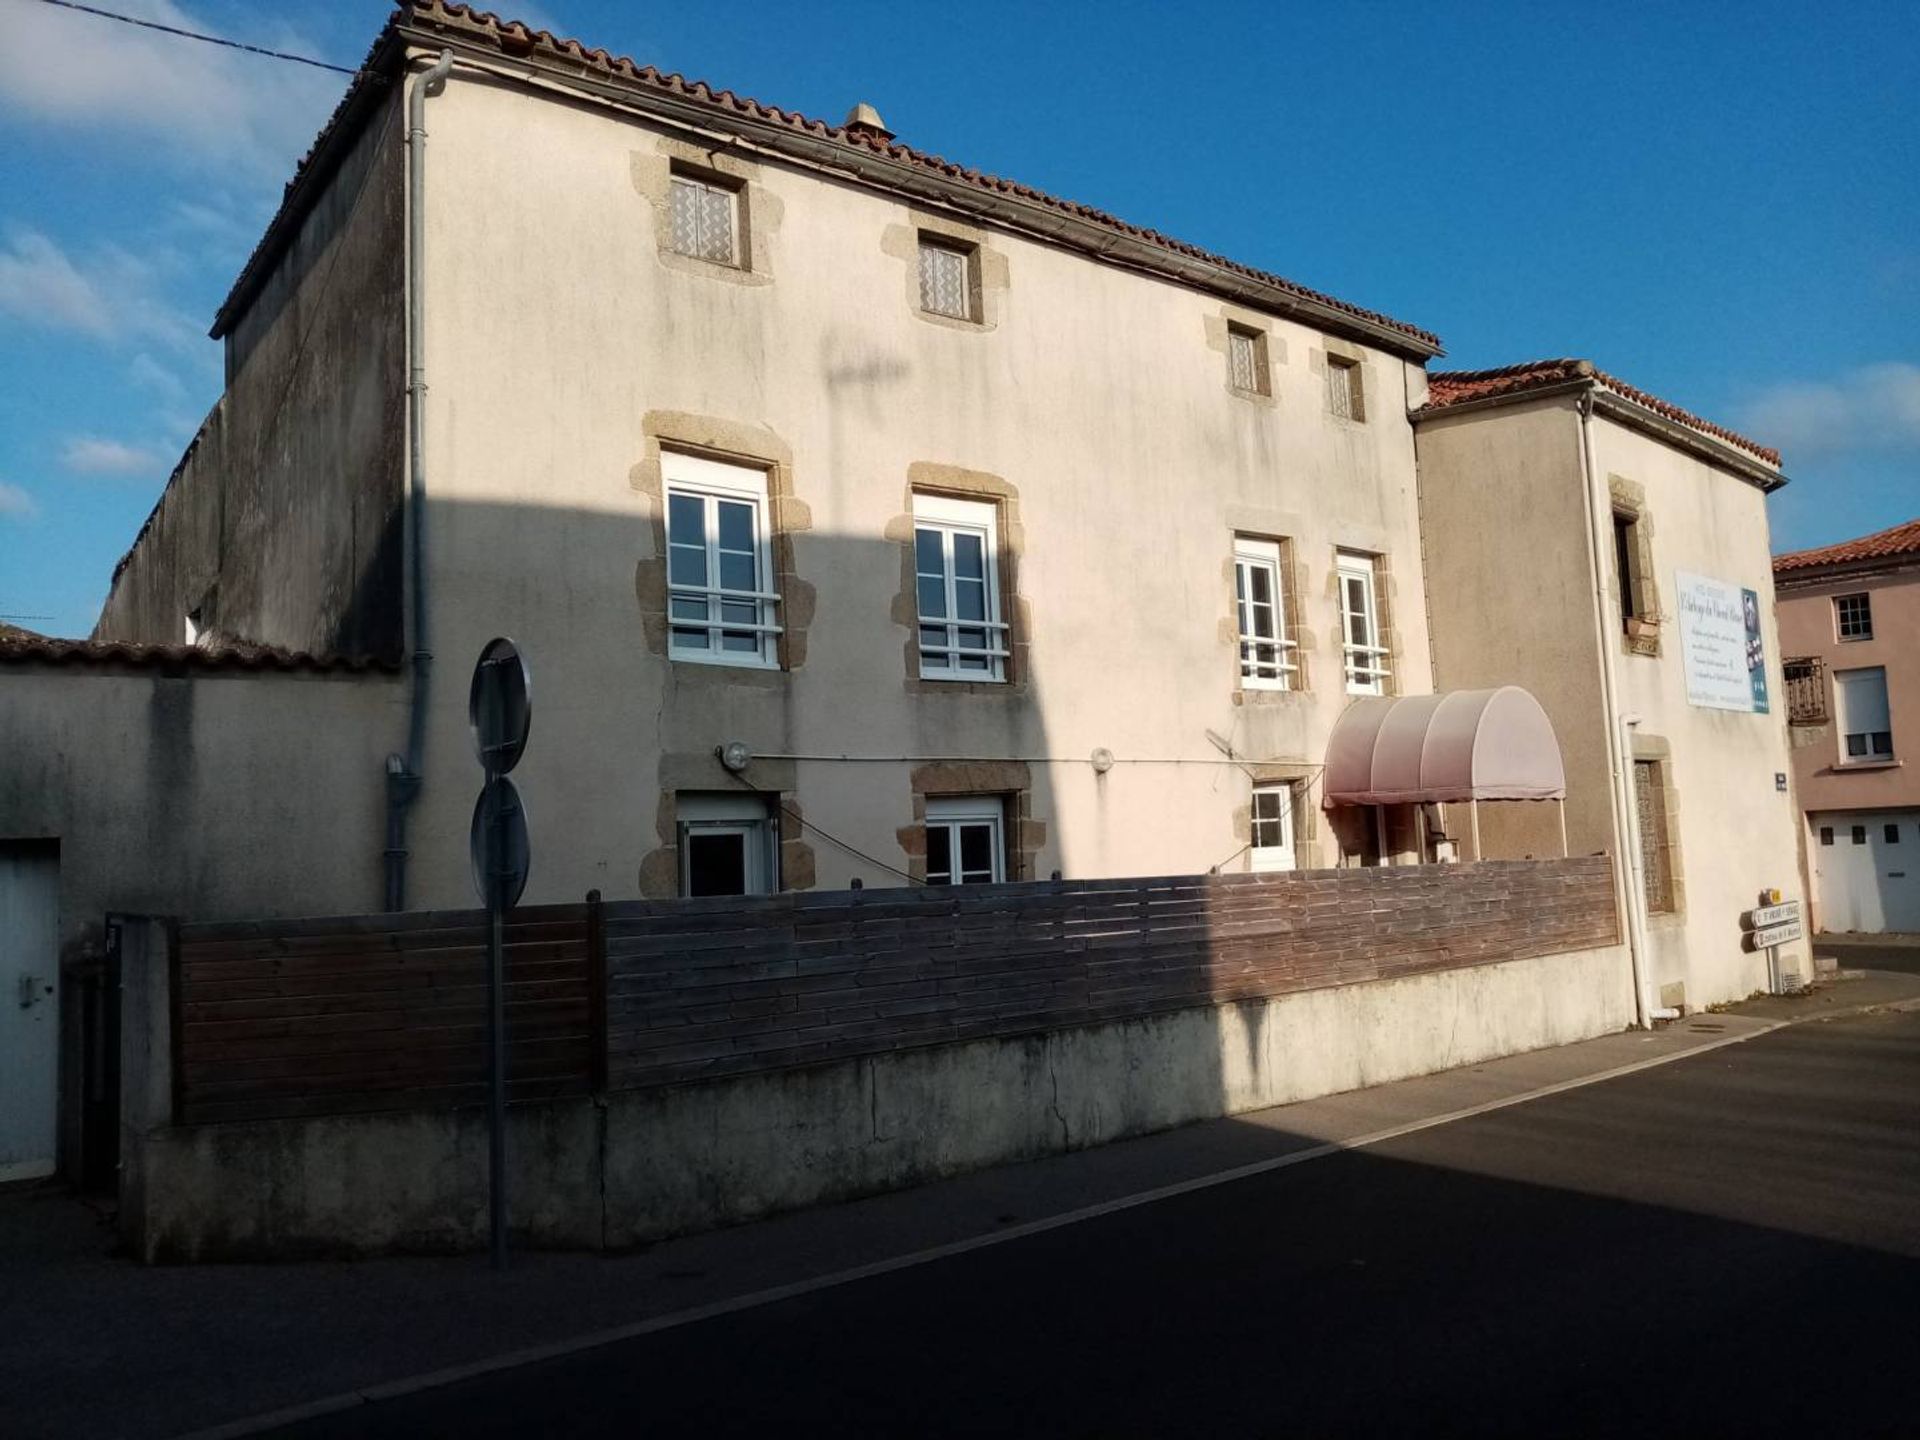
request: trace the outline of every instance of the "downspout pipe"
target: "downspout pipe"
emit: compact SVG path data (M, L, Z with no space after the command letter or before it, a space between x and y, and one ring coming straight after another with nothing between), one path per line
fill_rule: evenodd
M1627 718L1621 713L1615 649L1606 586L1607 562L1603 546L1610 537L1611 504L1599 492L1593 437L1593 393L1590 386L1579 397L1583 499L1593 585L1595 632L1601 656L1601 672L1614 829L1624 863L1616 866L1616 895L1622 911L1632 974L1637 1026L1649 1029L1654 1015L1648 983L1647 938L1644 917L1644 885L1634 803L1629 787L1632 773L1628 761Z
M430 68L416 78L409 92L406 142L408 151L406 308L409 373L407 388L409 469L407 506L411 681L406 751L389 755L386 764L387 813L385 859L387 911L402 911L406 905L407 815L421 788L432 661L428 626L426 544L426 473L424 447L424 399L427 388L423 338L424 198L426 150L425 103L430 92L443 86L455 62L451 50L443 50Z

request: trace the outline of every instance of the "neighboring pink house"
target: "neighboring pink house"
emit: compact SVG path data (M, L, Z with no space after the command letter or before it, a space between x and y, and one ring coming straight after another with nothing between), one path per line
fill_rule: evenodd
M1798 800L1805 812L1814 924L1825 931L1920 932L1920 518L1867 537L1776 557L1773 563Z

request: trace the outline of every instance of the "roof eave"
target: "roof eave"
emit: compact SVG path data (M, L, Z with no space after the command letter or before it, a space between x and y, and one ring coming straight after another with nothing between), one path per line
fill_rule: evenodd
M1769 493L1787 484L1789 478L1728 443L1695 430L1625 398L1606 388L1596 377L1577 377L1544 385L1518 388L1494 395L1438 405L1429 404L1409 412L1414 424L1509 405L1538 401L1591 391L1597 411L1698 457Z
M587 68L567 65L540 51L510 57L455 30L414 23L400 11L384 31L365 69L390 75L399 72L408 49L452 50L464 60L505 75L525 75L700 131L731 136L763 152L853 177L889 192L932 203L1087 254L1092 258L1170 279L1421 363L1445 353L1437 342L1196 256L1187 255L1014 194L997 194L884 153L864 151L840 140L737 112L718 112L710 100L637 86ZM369 85L353 96L326 132L215 319L213 338L227 334L381 97L379 87Z
M1673 420L1614 392L1594 381L1594 404L1597 411L1694 455L1720 468L1728 470L1768 495L1789 483L1786 475L1732 444Z
M1920 551L1905 551L1891 554L1868 556L1774 570L1775 589L1806 587L1837 581L1856 581L1894 576L1906 571L1920 569Z

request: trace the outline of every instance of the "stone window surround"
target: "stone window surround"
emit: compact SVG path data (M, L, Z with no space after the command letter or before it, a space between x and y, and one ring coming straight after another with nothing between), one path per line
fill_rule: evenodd
M1232 810L1230 821L1233 839L1241 847L1230 864L1234 872L1250 870L1253 834L1251 792L1257 786L1285 783L1293 786L1291 812L1295 870L1324 869L1322 826L1309 797L1320 767L1303 762L1247 762L1240 766L1246 777L1246 794Z
M1005 878L1009 882L1038 880L1039 856L1047 841L1047 824L1033 815L1031 773L1026 761L932 761L914 766L909 776L911 823L898 828L895 835L905 858L903 868L916 883L925 884L927 875L925 831L928 799L948 796L1000 796L1005 804Z
M905 222L885 226L880 240L883 253L900 263L903 299L909 314L922 323L963 333L984 334L996 330L1005 320L1011 269L1007 252L994 245L989 231L943 214L907 208ZM967 252L973 319L964 319L928 312L921 306L920 247L922 238Z
M1644 486L1617 474L1608 474L1608 488L1612 515L1633 521L1634 568L1632 601L1635 619L1634 634L1624 624L1616 628L1614 641L1625 655L1657 658L1660 654L1660 629L1663 621L1652 547L1653 525ZM1618 576L1611 576L1607 588L1617 608L1620 599ZM1608 536L1610 554L1614 536ZM1617 570L1617 565L1609 563L1609 571Z
M1226 607L1219 633L1228 655L1232 700L1235 705L1287 704L1287 697L1311 692L1313 635L1305 626L1303 600L1307 578L1300 546L1291 534L1281 533L1268 524L1231 527L1222 571ZM1297 668L1289 674L1286 690L1245 686L1240 663L1235 542L1242 538L1273 543L1278 547L1282 597L1281 612L1286 636L1295 646L1286 656Z
M772 246L785 207L763 184L763 167L723 147L695 145L671 136L658 136L651 151L630 151L630 173L635 191L652 212L656 256L664 269L750 286L770 285L773 281ZM737 191L735 248L736 262L730 263L682 254L672 245L671 178L676 169L690 177L732 187Z
M1680 833L1680 794L1675 784L1671 745L1666 737L1643 733L1637 728L1631 732L1631 761L1655 761L1659 767L1660 789L1665 825L1665 839L1672 907L1669 911L1649 912L1646 917L1647 923L1655 928L1680 927L1686 924L1686 891ZM1635 805L1637 815L1637 797L1630 797L1630 802Z
M1390 697L1401 693L1400 663L1404 649L1401 637L1395 625L1394 583L1388 552L1373 545L1337 542L1331 549L1327 583L1324 592L1335 616L1342 615L1343 598L1340 592L1339 559L1341 554L1369 557L1372 561L1375 622L1379 645L1386 650L1385 661L1387 673L1382 679L1381 695ZM1343 626L1335 631L1335 652L1340 658L1340 674L1344 686L1346 637Z
M770 802L770 818L777 836L778 873L775 879L777 892L811 890L817 884L814 850L807 841L797 789L795 762L756 758L745 775L737 777L723 767L711 751L662 754L657 768L658 788L654 829L656 844L642 856L636 880L640 894L647 899L671 899L679 897L681 882L677 797L681 791L738 791L761 795Z
M699 663L674 665L675 684L782 686L786 674L803 666L817 598L816 587L798 574L792 537L813 527L810 509L794 492L791 449L766 427L679 412L651 411L642 418L643 457L630 471L629 483L648 503L648 527L654 552L636 561L635 589L646 651L670 662L666 562L666 529L662 451L676 451L765 471L768 485L767 517L772 589L783 597L774 612L783 628L777 642L778 669Z
M1202 316L1206 348L1215 355L1220 387L1227 395L1242 403L1271 408L1280 406L1274 369L1287 363L1286 338L1274 331L1272 317L1243 307L1223 303L1214 311ZM1236 330L1257 336L1256 360L1264 386L1262 390L1250 391L1233 386L1229 334Z
M904 650L905 687L909 693L1026 697L1030 693L1032 612L1019 589L1019 564L1026 545L1017 488L998 476L929 461L916 461L909 464L903 512L894 516L883 529L883 538L900 546L901 585L892 602L890 619L905 629ZM1005 633L1010 654L1005 660L1002 680L925 679L920 674L919 636L913 504L916 493L991 504L995 507L1000 619L1010 627Z
M1322 336L1320 346L1309 350L1309 371L1320 381L1322 388L1321 410L1327 420L1338 425L1364 426L1368 423L1369 398L1377 388L1378 373L1365 348L1331 336ZM1352 367L1354 407L1358 413L1350 417L1338 417L1332 411L1328 392L1330 363L1343 362Z

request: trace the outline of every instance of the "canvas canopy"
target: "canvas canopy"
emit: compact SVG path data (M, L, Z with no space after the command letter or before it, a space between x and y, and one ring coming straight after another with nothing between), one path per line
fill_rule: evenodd
M1328 743L1323 792L1325 806L1497 800L1564 800L1566 791L1561 755L1550 720L1534 696L1518 686L1420 696L1357 699L1341 714Z

